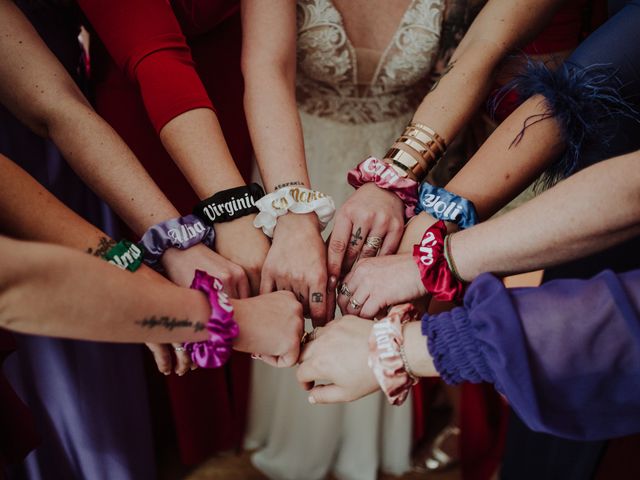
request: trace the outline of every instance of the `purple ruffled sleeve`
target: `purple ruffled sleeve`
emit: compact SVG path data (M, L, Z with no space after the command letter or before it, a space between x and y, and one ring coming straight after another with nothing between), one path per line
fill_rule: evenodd
M466 294L463 306L441 314L422 317L422 331L428 338L428 347L438 371L446 382L456 384L464 381L493 383L498 391L504 395L521 418L534 430L574 439L593 440L621 436L640 431L640 270L618 275L608 270L588 280L555 280L537 288L506 289L500 280L489 274L482 275L472 283Z

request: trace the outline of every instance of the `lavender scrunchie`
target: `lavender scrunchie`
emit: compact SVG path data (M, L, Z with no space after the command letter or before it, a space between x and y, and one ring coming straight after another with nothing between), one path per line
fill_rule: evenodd
M200 367L207 368L218 368L226 363L232 352L232 343L239 333L239 328L233 317L233 307L229 302L226 294L222 292L223 284L219 279L209 275L203 271L197 269L190 288L199 290L205 293L211 306L211 314L206 326L210 336L208 340L199 342L186 342L183 346L190 355L194 363Z
M183 250L187 249L199 243L203 243L212 249L214 245L215 233L213 227L204 224L202 220L193 214L190 214L185 216L172 219L160 223L149 228L142 237L139 244L145 248L144 262L151 267L155 266L159 261L166 250L170 248L177 248Z

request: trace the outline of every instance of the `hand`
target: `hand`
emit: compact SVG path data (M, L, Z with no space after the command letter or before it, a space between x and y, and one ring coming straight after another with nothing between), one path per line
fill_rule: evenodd
M305 312L309 312L315 325L323 325L326 321L327 280L325 244L320 234L320 229L316 213L302 214L290 213L279 218L274 233L273 242L263 266L260 293L265 294L277 290L288 290L294 293L303 306Z
M352 401L374 392L379 386L372 371L368 366L368 341L373 322L349 315L329 323L324 327L318 329L314 340L306 344L301 356L301 363L297 371L297 379L305 389L309 391L309 403L331 403ZM325 385L317 385L320 381Z
M329 242L328 259L329 289L335 289L339 278L349 271L358 257L373 257L377 254L384 255L395 253L402 236L404 224L404 205L400 198L393 193L378 187L372 183L368 183L359 188L343 205L337 212L335 223ZM364 243L368 240L381 243L378 248L374 248Z
M169 375L171 373L173 362L171 352L173 351L175 354L176 363L175 368L175 373L180 376L198 367L192 363L192 360L185 350L177 351L174 349L183 345L181 343L175 343L170 345L164 344L159 344L147 343L146 345L152 353L159 371L165 375Z
M180 250L171 248L166 251L162 258L162 263L170 279L179 286L190 287L196 268L205 271L209 274L218 278L223 282L225 292L232 298L244 298L250 295L249 283L246 275L242 268L213 251L203 244L198 244L186 250Z
M424 297L427 293L422 283L419 270L411 254L397 254L388 256L362 259L357 262L353 269L345 278L343 283L352 295L348 296L341 292L338 296L338 303L343 314L356 314L364 318L373 318L379 312L387 307Z
M252 293L256 294L260 291L261 270L270 247L269 239L265 236L261 230L254 227L253 222L255 215L248 215L229 222L218 223L215 227L216 231L215 250L221 255L235 264L242 267L248 277Z
M239 326L240 333L234 344L233 348L239 351L258 354L260 359L273 366L282 367L290 367L296 363L299 355L300 345L303 329L302 307L292 292L280 291L245 299L231 301L235 311L234 316Z
M405 228L404 234L400 243L398 250L398 252L406 253L407 252L412 253L414 244L419 244L426 230L438 221L435 218L423 211L418 215L415 216L410 219ZM455 224L448 224L449 230L451 231Z

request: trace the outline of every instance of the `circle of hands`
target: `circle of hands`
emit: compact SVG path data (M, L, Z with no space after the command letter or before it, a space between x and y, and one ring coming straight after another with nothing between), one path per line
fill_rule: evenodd
M252 357L275 367L297 367L297 377L302 387L308 390L310 403L325 403L351 401L373 392L379 387L367 362L369 349L368 342L373 319L382 317L390 306L423 298L426 294L411 253L413 242L402 242L404 230L404 203L395 195L370 183L359 188L338 210L330 237L324 242L315 213L280 216L271 244L261 231L252 226L253 215L216 226L216 252L200 244L185 251L170 249L163 258L163 265L170 279L181 286L189 286L195 269L201 269L221 279L229 296L238 300L233 303L241 333L234 347L237 351L253 352ZM169 375L173 369L180 376L196 368L180 344L168 345L148 344L162 373ZM310 317L314 328L312 332L304 332L304 316ZM344 316L335 317L336 305Z

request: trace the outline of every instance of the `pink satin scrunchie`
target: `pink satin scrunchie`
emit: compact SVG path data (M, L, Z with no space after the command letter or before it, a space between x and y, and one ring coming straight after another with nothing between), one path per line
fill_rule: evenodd
M418 202L418 183L408 178L400 176L391 165L374 157L369 157L362 162L355 168L347 173L347 180L350 185L357 189L364 184L373 182L379 187L390 191L397 195L405 205L405 217L408 219L415 215L415 208Z
M368 365L372 370L382 390L385 394L390 404L398 406L403 404L407 397L412 386L417 383L417 379L409 374L405 366L400 349L404 342L402 326L413 318L414 308L410 303L391 307L387 316L374 323L369 339L369 350Z
M425 288L436 300L461 302L464 294L464 284L457 279L449 267L444 252L444 238L447 234L447 229L444 221L440 220L427 229L423 235L420 244L414 246L413 257L420 271L421 279Z
M205 293L211 307L211 313L206 326L210 336L208 340L200 342L184 342L184 347L191 356L193 362L200 367L207 368L216 368L222 366L229 358L232 352L232 343L239 333L239 328L233 317L233 308L223 290L223 283L217 278L209 275L204 271L196 270L190 288L199 290Z

